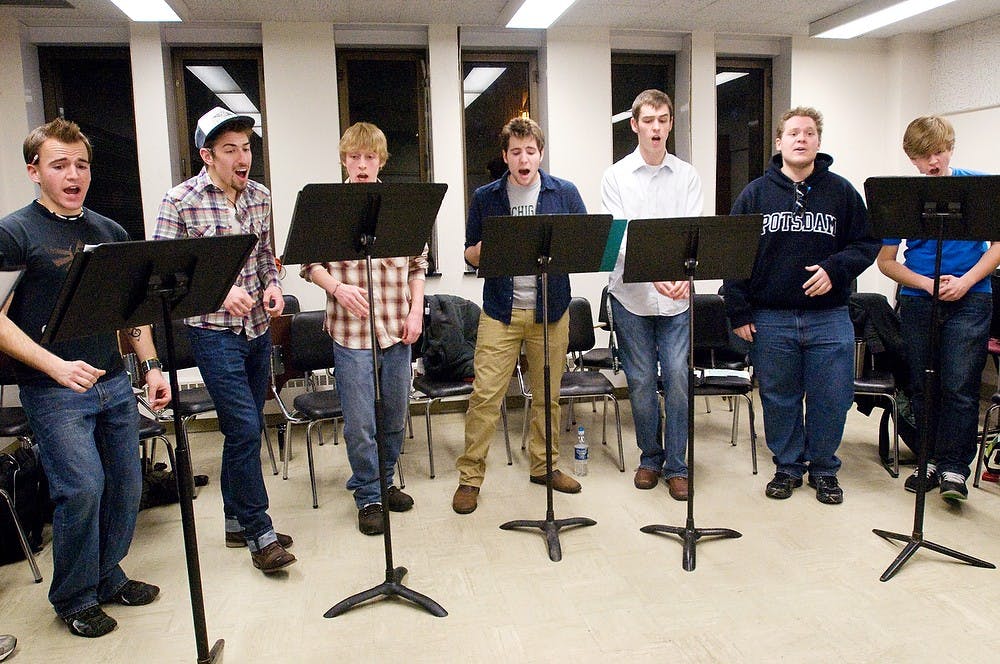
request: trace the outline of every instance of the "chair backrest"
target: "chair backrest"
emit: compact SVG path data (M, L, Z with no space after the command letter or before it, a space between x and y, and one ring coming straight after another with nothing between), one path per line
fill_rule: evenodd
M286 370L293 370L302 373L334 367L334 342L323 327L326 314L322 309L294 314L291 321L290 332L285 357Z
M167 352L166 336L162 323L154 324L153 328L154 340L158 355L162 362L164 371L182 370L197 366L188 336L187 327L182 320L174 320L171 325L174 346L173 350L174 366L170 365Z
M593 349L596 343L591 306L585 298L573 297L569 305L569 336L568 353L581 353Z
M696 351L700 349L712 351L725 349L730 347L729 325L724 300L719 294L694 294L694 343Z
M301 307L298 299L295 295L289 294L283 294L284 303L283 314L295 314L301 312Z
M993 305L993 311L990 328L990 336L996 338L1000 338L1000 275L995 274L991 276L991 282Z

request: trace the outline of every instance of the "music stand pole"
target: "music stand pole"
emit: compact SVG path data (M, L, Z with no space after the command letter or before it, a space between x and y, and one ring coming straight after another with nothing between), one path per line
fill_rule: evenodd
M198 662L204 664L219 661L225 642L220 639L209 650L193 504L193 485L189 447L176 405L179 389L174 363L175 350L171 321L217 310L257 240L254 235L229 235L216 237L104 244L75 254L56 304L41 340L42 344L109 331L132 328L158 321L163 324L166 338L165 356L171 384L176 442L175 455L176 473Z
M194 492L192 467L186 429L183 425L179 409L173 407L173 420L176 443L174 457L176 465L175 479L178 489L188 580L198 659L198 664L221 661L224 639L218 639L209 651L205 609L193 505ZM150 284L150 294L160 298L162 309L162 322L166 342L165 355L168 367L174 368L175 349L171 317L171 306L186 289L165 288L157 284ZM176 369L168 371L171 393L175 406L180 390Z
M423 608L436 617L446 617L447 611L432 599L408 588L401 583L408 569L393 565L390 516L385 497L388 482L384 466L386 457L379 369L378 339L376 335L372 259L377 258L420 255L429 235L448 185L437 183L308 184L298 193L283 257L284 264L300 264L349 260L365 260L375 395L376 430L375 434L383 518L383 538L386 566L384 582L340 601L323 614L327 618L335 617L368 600L381 596L403 598Z
M376 443L379 470L380 492L383 507L382 512L385 565L385 581L371 588L357 593L337 603L323 615L327 618L336 617L362 603L380 596L399 596L420 606L436 617L447 617L447 612L442 606L432 599L403 585L402 581L408 570L404 567L395 567L393 563L389 510L385 500L388 484L385 468L386 455L383 423L384 405L381 392L377 338L376 334L371 249L375 241L374 235L364 235L361 240L366 254L367 291L369 306L369 324L372 343L371 349L375 398Z
M696 258L688 258L685 263L689 286L689 319L688 332L689 342L688 365L687 411L688 431L687 449L688 469L688 496L686 510L686 519L684 527L655 524L641 527L639 531L649 534L665 533L678 535L683 542L682 566L685 571L694 571L696 563L696 553L695 546L698 540L704 537L738 538L742 536L740 532L726 528L699 528L695 526L694 515L695 481L694 440L694 400L695 375L694 352L694 281L697 262Z
M548 323L548 296L547 292L549 256L539 256L538 263L542 286L543 349L545 359L543 364L544 386L544 417L546 430L545 443L546 469L546 515L544 520L513 520L499 525L500 529L507 530L522 528L539 528L545 536L550 561L559 562L562 556L558 533L560 529L575 526L588 526L597 525L595 520L585 517L574 517L555 520L554 513L552 478L552 429L551 396Z
M745 248L753 245L759 236L761 220L760 215L631 220L629 225L624 278L626 282L645 282L678 279L680 269L689 286L689 292L687 418L688 495L685 526L674 526L657 524L640 527L641 532L652 534L666 533L679 536L683 543L682 565L685 571L694 571L696 563L696 543L704 537L739 538L742 534L730 528L697 528L694 518L695 476L694 447L694 404L695 370L694 357L695 289L694 282L698 267L703 265L709 273L701 278L743 277L750 274L754 255Z
M928 209L923 213L926 220L937 221L937 232L931 308L931 319L928 364L923 376L924 392L918 455L918 479L914 510L913 527L910 536L880 529L873 529L873 533L889 541L901 541L907 544L880 577L880 581L885 582L892 578L907 561L922 547L959 560L976 567L995 569L995 565L958 551L924 539L923 527L925 504L926 482L930 440L937 430L937 412L940 407L940 377L939 373L940 357L938 348L940 328L939 292L945 221L960 222L962 218L961 212L938 213Z

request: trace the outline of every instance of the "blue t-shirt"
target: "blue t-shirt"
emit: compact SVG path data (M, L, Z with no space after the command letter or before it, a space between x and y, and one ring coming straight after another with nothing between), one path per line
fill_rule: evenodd
M942 245L941 274L961 277L977 263L989 247L989 243L981 241L967 241L945 240ZM908 240L904 252L904 265L909 269L923 276L932 277L934 273L935 257L937 244L936 240ZM970 288L968 292L991 293L990 277L988 276ZM930 297L925 291L907 286L903 286L900 292L904 295ZM982 172L953 168L951 176L965 176L986 175ZM898 246L902 241L897 238L885 238L882 245Z

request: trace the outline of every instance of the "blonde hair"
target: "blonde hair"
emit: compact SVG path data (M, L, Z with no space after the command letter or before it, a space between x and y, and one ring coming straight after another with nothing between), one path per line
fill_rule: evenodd
M380 166L384 166L388 159L387 140L383 131L373 124L366 122L359 122L346 129L339 143L339 149L341 161L345 160L347 154L351 152L374 152L379 157Z
M905 130L902 145L904 151L909 158L914 159L931 155L941 151L954 149L955 139L954 128L948 120L939 116L923 116L911 121Z
M88 139L81 131L79 126L74 122L58 117L53 120L32 130L25 139L23 143L23 157L26 164L33 164L38 157L38 152L42 144L50 138L68 145L82 142L86 148L88 161L93 161L93 149Z
M823 115L813 107L800 106L787 110L782 116L776 131L775 138L780 138L783 133L785 123L793 117L807 117L813 119L815 123L818 137L822 139L823 121Z

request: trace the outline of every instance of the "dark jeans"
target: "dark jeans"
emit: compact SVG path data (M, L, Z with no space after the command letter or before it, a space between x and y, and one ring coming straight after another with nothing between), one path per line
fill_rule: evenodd
M235 518L243 529L251 551L260 550L277 539L268 513L268 498L261 469L260 454L264 403L269 383L272 341L268 333L254 339L228 330L213 330L188 326L187 330L193 352L203 380L216 406L219 428L224 437L220 483L225 515L228 521Z
M928 458L935 461L939 472L956 472L968 478L971 473L970 465L975 457L977 444L980 382L986 359L992 308L992 295L988 293L968 293L960 301L938 303L940 322L938 353L940 361L939 386L940 405L930 411L933 435L929 436ZM913 390L912 398L918 429L922 426L922 415L924 403L924 373L927 368L930 354L931 310L932 302L930 297L900 296L901 331L908 342L908 357Z
M760 388L767 445L772 452L777 471L801 478L807 469L812 477L836 475L842 463L836 454L841 442L847 413L853 403L853 372L854 330L846 306L825 310L754 310L754 323L756 332L751 349L751 357Z
M134 532L142 485L138 446L138 412L128 376L122 371L98 383L82 395L62 386L20 387L20 398L36 440L55 509L53 520L53 572L49 598L57 613L64 617L110 599L128 580L119 563L127 554Z

